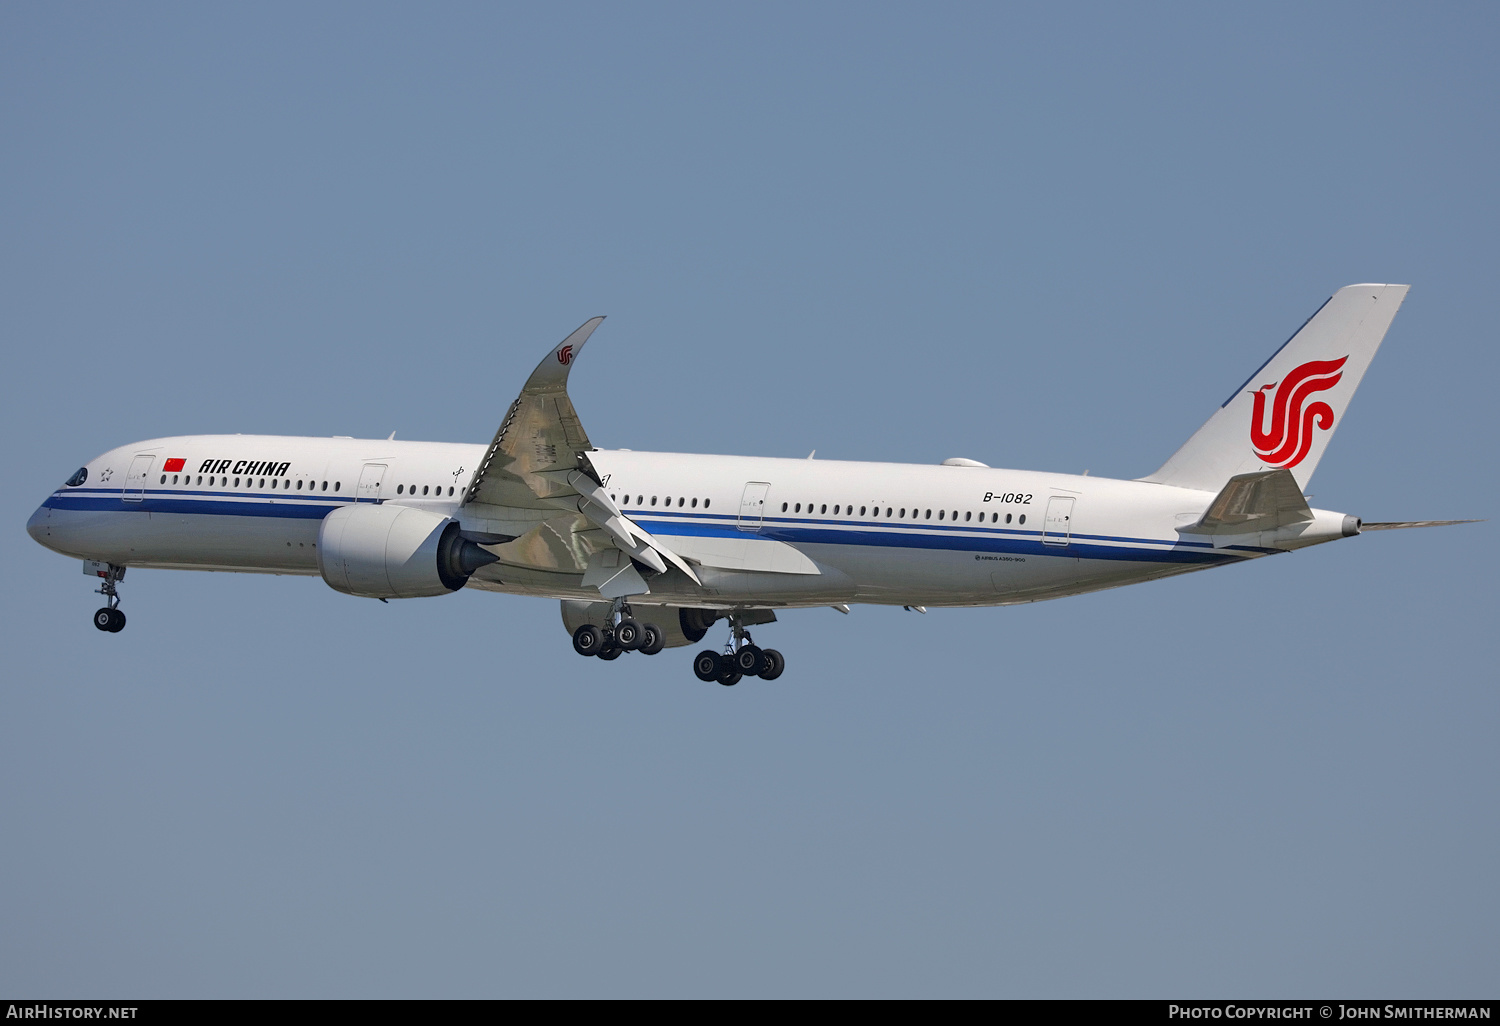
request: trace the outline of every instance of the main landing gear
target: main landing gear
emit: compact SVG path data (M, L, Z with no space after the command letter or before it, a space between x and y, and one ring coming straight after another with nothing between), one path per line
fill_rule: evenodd
M785 660L781 653L774 649L762 649L755 645L749 633L736 617L731 616L731 635L722 652L704 650L695 657L693 665L695 676L706 682L717 682L725 686L733 686L746 676L757 676L764 680L774 680L784 672Z
M629 607L621 601L617 601L609 617L610 622L603 627L585 623L573 633L573 646L578 654L610 661L617 658L626 651L637 651L646 655L657 655L665 645L664 635L656 624L639 622L631 614Z
M125 574L125 567L107 563L107 568L93 571L102 579L103 583L96 593L106 597L106 605L97 610L93 617L94 626L101 631L117 633L123 629L126 623L125 614L118 608L120 601L117 586Z

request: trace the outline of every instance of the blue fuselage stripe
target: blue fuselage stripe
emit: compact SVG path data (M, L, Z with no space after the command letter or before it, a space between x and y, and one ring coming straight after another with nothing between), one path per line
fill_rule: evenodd
M796 544L820 544L946 550L1141 562L1218 564L1276 550L1241 546L1214 549L1210 541L1168 541L1103 535L1073 534L1066 544L1045 544L1040 531L995 526L886 523L877 524L837 519L765 519L757 531L741 531L738 517L648 509L622 511L635 522L657 534L737 538L756 537ZM338 507L361 501L353 497L232 496L217 492L132 490L129 500L117 489L83 489L54 493L43 506L72 511L266 517L319 520Z

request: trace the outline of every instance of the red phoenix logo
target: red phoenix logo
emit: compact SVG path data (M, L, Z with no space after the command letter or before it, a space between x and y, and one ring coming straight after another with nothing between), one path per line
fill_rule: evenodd
M573 346L569 345L562 347L557 353L557 358L561 364L566 366L570 363L573 356Z
M1334 387L1341 379L1341 370L1348 356L1336 360L1307 362L1294 369L1280 381L1261 386L1255 391L1251 429L1252 446L1263 463L1282 468L1295 467L1306 457L1312 443L1314 425L1325 431L1333 426L1335 416L1331 407L1323 401L1308 403L1308 397ZM1266 392L1273 389L1270 423L1266 423Z

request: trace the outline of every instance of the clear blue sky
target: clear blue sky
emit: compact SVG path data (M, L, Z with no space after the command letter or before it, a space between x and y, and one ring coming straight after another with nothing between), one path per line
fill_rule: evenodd
M382 605L338 595L317 579L132 571L125 633L103 636L88 623L97 602L77 565L30 542L25 517L76 466L109 447L157 435L229 431L487 441L536 359L591 314L609 314L572 379L586 429L601 446L933 463L946 457L1132 478L1151 471L1335 288L1358 281L1411 282L1413 290L1314 480L1315 504L1375 520L1496 516L1497 10L1494 4L524 4L0 5L0 414L13 449L0 538L6 587L0 597L0 993L33 996L1495 996L1500 970L1495 524L1372 535L1254 564L1069 600L1003 610L795 612L757 637L788 654L782 680L723 689L693 679L687 649L606 664L573 656L554 603L476 593Z

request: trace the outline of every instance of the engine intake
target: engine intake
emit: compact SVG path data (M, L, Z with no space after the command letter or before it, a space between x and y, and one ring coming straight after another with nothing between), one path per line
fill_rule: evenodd
M327 515L320 526L318 548L319 570L324 580L335 590L355 596L389 599L441 595L461 589L478 568L499 559L462 535L458 523L451 518L420 509L395 505L363 503L340 507Z

